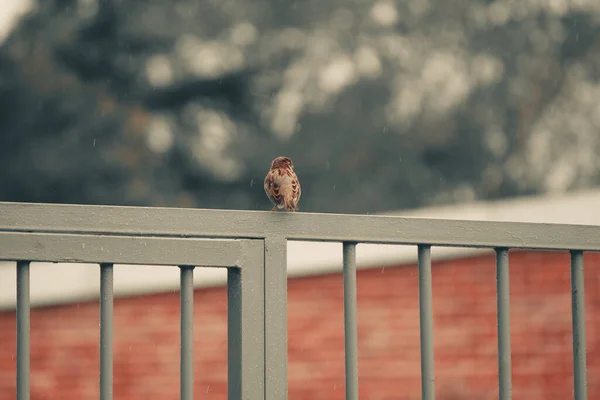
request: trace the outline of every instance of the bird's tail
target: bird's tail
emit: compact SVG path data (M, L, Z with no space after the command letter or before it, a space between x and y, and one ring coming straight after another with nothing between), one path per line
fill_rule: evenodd
M296 211L296 204L293 198L290 196L288 199L287 197L285 201L284 199L284 205L287 210L292 211Z

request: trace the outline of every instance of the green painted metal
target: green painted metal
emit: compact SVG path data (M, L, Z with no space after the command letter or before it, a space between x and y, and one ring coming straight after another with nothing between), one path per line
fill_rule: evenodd
M400 244L418 245L424 243L434 246L526 248L538 249L600 251L600 226L451 220L414 218L386 216L302 213L280 213L264 211L248 211L106 206L39 204L33 203L12 203L0 202L0 231L19 231L75 233L96 233L120 235L231 238L276 238L296 240Z
M359 396L358 387L358 347L357 324L357 293L356 270L356 243L349 243L347 242L343 244L343 272L344 294L344 313L345 335L345 356L346 400L358 400Z
M27 261L17 261L17 304L16 308L17 332L17 349L16 366L17 374L16 378L17 384L17 400L29 400L30 396L30 298L29 294L30 288L30 263Z
M435 400L434 366L433 333L432 289L431 254L431 247L428 245L418 245L418 270L419 292L420 330L421 358L422 400Z
M584 267L583 252L579 251L571 251L571 278L572 300L572 318L573 340L574 389L574 400L587 400L587 383L586 350L585 317L584 305L585 303L584 292Z
M285 400L288 396L287 379L287 240L333 241L343 242L344 277L344 303L347 399L358 399L358 355L356 317L356 243L412 244L418 247L422 399L433 400L435 396L434 378L431 246L483 247L496 249L497 259L498 355L500 400L511 399L509 279L508 252L510 248L571 250L572 266L574 385L576 400L587 399L583 276L583 251L600 251L600 226L445 220L378 216L160 208L4 203L0 201L0 260L19 260L17 266L17 400L29 400L29 261L92 262L101 264L100 324L100 398L112 399L113 264L181 265L181 399L193 399L193 266L228 267L228 363L229 399Z
M193 276L194 266L180 266L180 400L193 400L194 396L194 295Z
M264 267L265 279L265 341L266 345L265 354L265 400L284 400L288 398L287 371L287 242L285 237L275 236L265 238L265 263Z
M100 400L112 400L113 396L113 264L108 263L104 263L100 265L101 276L100 281L100 378Z
M0 232L0 243L3 247L0 251L0 260L26 259L32 261L78 262L97 263L160 265L188 265L197 262L199 253L203 255L203 266L220 267L239 266L241 243L235 240L194 239L184 238L162 237L120 236L82 234L57 234L13 232Z
M499 400L510 400L512 396L511 350L510 331L510 293L509 270L509 250L504 248L496 249L497 312L498 332L498 359L499 381Z
M263 400L267 398L279 398L271 391L267 396L265 368L266 347L265 342L265 329L277 329L268 325L265 316L265 273L264 266L265 262L264 242L256 241L244 241L244 257L241 268L228 268L228 399L233 400L245 399L252 400Z

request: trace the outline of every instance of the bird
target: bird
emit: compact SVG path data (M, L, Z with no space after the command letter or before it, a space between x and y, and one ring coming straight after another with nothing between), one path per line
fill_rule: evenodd
M267 196L274 205L271 211L285 210L286 211L295 212L301 196L301 187L294 169L293 163L290 158L283 156L279 156L272 160L271 166L264 180L264 189Z

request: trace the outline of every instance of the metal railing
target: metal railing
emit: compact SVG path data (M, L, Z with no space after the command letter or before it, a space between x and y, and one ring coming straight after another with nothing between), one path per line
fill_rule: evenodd
M448 220L378 216L191 209L0 203L0 260L17 260L17 400L29 400L29 262L36 261L82 262L98 263L101 269L100 322L100 399L112 399L113 264L138 264L179 265L181 276L181 399L193 399L193 272L196 265L228 268L228 395L230 399L287 400L287 240L330 241L343 243L346 399L358 400L358 366L356 276L356 244L361 243L416 245L418 253L418 273L421 353L422 399L433 400L435 395L433 337L431 246L492 248L496 250L498 342L499 399L506 400L512 397L511 371L509 285L509 249L532 249L569 251L571 255L574 393L576 400L587 399L583 251L600 251L600 226Z

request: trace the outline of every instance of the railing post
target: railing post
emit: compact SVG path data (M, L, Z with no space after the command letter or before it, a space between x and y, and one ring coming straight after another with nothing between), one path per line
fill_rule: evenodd
M17 386L16 390L17 400L29 400L30 396L30 263L27 261L18 261L16 266L17 270L17 302L16 306L17 320L17 340L16 375Z
M356 270L356 243L343 242L343 271L344 293L344 313L345 335L345 356L346 400L358 400L358 349L357 326L357 293Z
M418 245L418 268L419 290L420 324L421 365L422 393L422 400L435 400L434 366L433 331L432 290L431 253L431 247L428 245Z
M193 400L194 386L194 376L193 372L194 368L194 296L193 278L194 266L180 266L180 400Z
M264 312L265 308L264 244L263 240L253 240L245 244L243 260L240 266L228 268L227 280L228 302L228 400L240 400L244 399L265 400L265 316Z
M585 315L584 306L585 302L584 293L584 263L582 251L571 251L571 276L572 298L572 318L573 340L573 356L574 378L574 400L587 400L586 340L585 329Z
M499 400L510 400L512 396L511 350L510 331L510 289L509 266L509 251L505 248L500 248L496 250L497 309L498 351L499 387Z
M286 400L288 395L287 376L287 259L287 238L279 236L265 237L265 315L264 320L265 328L265 396L266 400Z
M100 294L100 400L112 400L113 396L113 264L108 263L100 264L101 275Z

